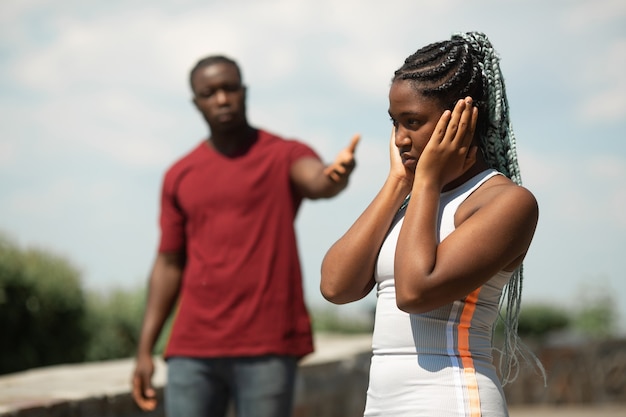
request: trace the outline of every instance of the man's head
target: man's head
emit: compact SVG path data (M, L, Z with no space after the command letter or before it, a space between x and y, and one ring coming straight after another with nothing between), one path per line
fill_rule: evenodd
M243 84L240 69L236 62L229 58L219 55L202 58L190 72L190 83L193 94L193 101L196 107L200 111L214 133L227 132L247 126L245 99L246 99L246 88Z
M210 66L216 64L229 64L236 68L241 82L243 78L241 71L236 61L223 55L212 55L201 59L197 62L190 72L189 79L192 92L194 92L194 88L193 79L195 73L202 68Z

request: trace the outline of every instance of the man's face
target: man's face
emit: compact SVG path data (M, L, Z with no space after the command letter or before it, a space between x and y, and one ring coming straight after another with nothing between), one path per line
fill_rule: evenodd
M196 107L203 115L213 133L223 132L242 127L247 124L245 103L246 89L242 84L240 76L236 67L228 63L218 63L197 69L192 76L192 85L194 96L193 100Z

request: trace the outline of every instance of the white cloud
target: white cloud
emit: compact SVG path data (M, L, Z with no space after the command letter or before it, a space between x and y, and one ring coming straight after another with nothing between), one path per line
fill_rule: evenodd
M583 66L584 73L583 78L587 81L587 85L580 86L582 90L587 89L589 96L581 100L579 111L584 120L591 122L618 122L626 119L626 80L623 75L626 64L626 38L611 39L608 44L598 48L596 56L591 59L585 60Z
M590 123L613 122L617 122L623 120L626 116L626 88L618 88L620 89L606 90L589 97L585 102L581 104L578 111L582 119Z
M563 42L558 44L558 49L565 49L567 53L567 61L563 62L559 61L564 78L577 93L577 101L576 112L579 119L588 124L601 123L618 123L626 118L626 81L623 76L623 69L626 65L626 40L623 29L626 24L626 3L620 0L601 0L592 2L580 1L563 10L560 21L564 28Z
M76 200L74 192L78 185L76 179L68 178L55 178L50 182L41 183L39 187L35 188L24 189L13 195L5 202L8 208L15 214L20 214L21 216L42 219L54 220L67 209L68 204L73 204Z
M3 30L8 30L17 29L24 26L22 25L17 25L13 24L25 15L38 9L41 4L41 0L21 0L19 1L6 1L0 2L0 27Z
M599 195L592 199L596 204L596 212L602 213L606 213L607 223L612 224L616 230L620 230L626 233L626 213L624 209L626 206L626 158L613 155L597 155L590 158L587 169L592 179L602 191Z
M626 199L625 156L600 147L588 133L595 128L618 139L623 136L626 104L623 77L626 42L619 27L625 16L623 1L489 2L396 0L369 4L358 1L247 1L236 5L195 0L91 3L71 0L50 3L39 0L0 1L0 46L5 52L0 70L1 105L0 160L3 175L23 181L11 189L4 186L0 201L5 226L21 237L55 244L82 264L90 282L108 282L112 261L125 271L118 281L145 275L154 251L158 185L164 168L198 141L207 129L189 102L187 73L198 58L210 53L225 53L240 61L250 89L250 121L310 143L327 160L346 144L354 130L364 134L357 152L358 166L349 189L335 200L306 204L302 220L303 259L313 280L317 277L320 257L332 238L346 229L382 185L388 168L386 100L391 73L419 46L448 37L452 32L477 29L487 33L502 56L503 71L516 92L514 109L532 109L533 117L513 116L520 131L541 133L524 142L520 154L524 182L539 198L541 214L538 248L547 248L539 256L542 271L557 259L575 259L572 269L586 270L580 248L586 247L590 234L608 230L606 237L596 239L611 247L623 244ZM609 259L600 273L612 274L622 267ZM559 147L566 139L585 147Z
M618 21L623 21L626 17L626 3L621 0L604 0L584 1L573 2L572 8L565 8L564 19L567 28L574 31L592 31L601 26Z
M608 181L626 186L626 161L623 156L621 157L614 155L592 155L587 164L587 169L593 178L599 181Z
M626 216L622 206L618 205L623 202L626 195L626 156L602 154L596 154L585 157L574 154L560 153L539 154L531 151L520 152L520 161L524 183L538 198L541 212L547 212L553 222L561 224L565 227L574 227L585 230L605 228L620 229L626 232Z
M31 118L47 134L39 139L41 146L52 146L51 154L66 153L68 149L87 150L107 155L111 160L138 167L161 165L171 159L172 138L165 137L164 133L170 133L175 129L178 122L174 114L168 113L167 108L156 106L137 95L128 91L111 89L79 94L55 97L38 104Z
M17 154L16 149L16 144L8 141L8 138L5 137L0 143L0 165L7 166L15 164Z
M525 147L518 150L518 155L523 183L532 190L536 192L541 192L550 193L560 188L567 178L568 164L570 162L563 159L552 154L541 153Z

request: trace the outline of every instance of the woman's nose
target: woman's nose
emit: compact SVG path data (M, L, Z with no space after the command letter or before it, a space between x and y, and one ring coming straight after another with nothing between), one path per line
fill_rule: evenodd
M394 141L395 145L399 148L412 145L411 144L411 140L409 135L408 135L406 130L400 127L397 127L395 131L395 136Z

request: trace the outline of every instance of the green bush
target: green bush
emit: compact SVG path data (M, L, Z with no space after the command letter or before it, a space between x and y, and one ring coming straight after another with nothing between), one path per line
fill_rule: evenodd
M567 329L571 325L568 312L563 308L541 303L530 303L523 306L520 312L518 323L518 335L524 339L532 339L537 341L541 341L552 332ZM500 319L496 323L496 330L495 334L497 338L501 338L503 334L503 318L506 312L502 311Z
M90 294L88 298L88 312L86 321L90 336L86 354L86 360L91 361L125 358L135 356L140 333L146 299L146 288L140 288L127 290L117 289L105 294L97 293ZM155 347L155 354L163 353L171 326L171 320L166 323Z
M86 353L86 361L93 361L128 357L135 354L145 302L144 291L132 291L114 290L107 294L93 293L88 296L88 312L86 322L90 335L89 342Z
M34 367L63 363L79 362L83 360L87 339L87 334L84 324L86 304L78 270L64 258L38 249L22 249L5 237L0 235L0 327L2 334L0 345L0 374L18 371Z
M549 333L567 328L570 324L569 314L562 308L541 304L530 304L521 308L519 320L518 332L521 337L543 338Z
M80 273L67 259L44 250L21 248L0 233L0 356L0 374L55 364L124 358L135 356L146 299L145 285L138 289L125 290L117 289L105 294L93 293L86 295L81 286ZM618 317L612 294L594 294L586 290L577 309L571 310L546 304L524 304L519 317L519 336L542 340L552 331L566 330L597 338L614 336ZM367 333L372 331L373 313L339 314L341 309L324 308L313 311L312 318L314 332ZM155 347L155 354L162 354L171 329L171 318L166 324Z
M615 336L617 327L618 315L614 299L609 293L595 293L587 292L577 298L577 308L567 308L544 303L530 303L523 306L520 312L518 332L522 338L529 338L541 341L552 332L561 331L567 331L591 339L609 338ZM500 327L495 333L502 334ZM498 327L502 326L502 322L498 320Z
M610 337L615 334L617 329L618 315L616 305L612 296L608 294L596 294L589 292L578 298L578 303L581 309L574 314L573 328L578 332L594 339L600 339Z
M315 332L351 334L366 333L371 333L373 329L373 313L362 316L358 316L354 314L348 315L340 315L337 308L314 309L312 313L312 327Z
M105 293L94 292L87 295L83 290L79 271L65 258L40 249L22 249L0 233L0 328L2 332L0 339L0 374L4 374L47 365L124 358L135 355L145 304L145 288L130 290L115 290ZM168 320L155 348L155 353L159 354L163 352L171 325Z

